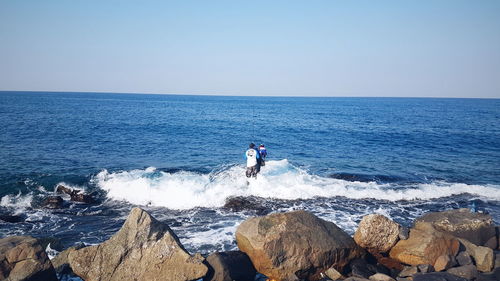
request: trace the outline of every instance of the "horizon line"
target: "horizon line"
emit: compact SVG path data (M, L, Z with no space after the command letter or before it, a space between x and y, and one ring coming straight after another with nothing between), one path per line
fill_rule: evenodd
M18 93L64 93L77 94L75 93L84 94L112 94L135 95L148 95L183 96L201 96L224 97L259 97L282 98L398 98L419 99L417 98L428 99L500 99L500 97L457 97L435 96L397 96L383 95L379 96L345 95L332 96L324 95L253 95L221 94L213 94L205 93L207 94L184 93L168 93L146 92L124 92L102 91L57 91L35 90L0 90L0 93L5 93L9 92Z

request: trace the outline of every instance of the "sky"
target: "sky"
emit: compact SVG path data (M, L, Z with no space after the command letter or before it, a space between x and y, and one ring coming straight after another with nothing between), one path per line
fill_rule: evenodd
M479 0L401 1L341 1L331 0L291 1L189 1L114 1L74 0L70 1L0 0L0 91L58 91L273 96L331 96L466 97L500 98L500 1Z

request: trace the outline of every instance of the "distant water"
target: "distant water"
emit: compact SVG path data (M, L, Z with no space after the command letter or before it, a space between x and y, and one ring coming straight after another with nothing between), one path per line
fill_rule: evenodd
M76 93L0 92L0 214L19 214L26 219L21 223L0 223L0 237L17 234L59 238L66 247L78 242L99 243L107 239L119 229L131 208L139 205L170 225L190 252L207 252L235 249L234 234L237 224L256 213L252 211L234 212L221 208L229 196L246 196L275 212L296 209L305 209L336 223L352 235L363 214L380 213L406 225L424 212L467 207L473 202L500 222L500 99L330 98L229 97ZM53 194L55 186L60 183L94 193L100 201L95 205L71 204L60 210L48 210L38 207L44 197ZM246 185L243 154L250 142L265 143L269 153L268 161L257 180Z

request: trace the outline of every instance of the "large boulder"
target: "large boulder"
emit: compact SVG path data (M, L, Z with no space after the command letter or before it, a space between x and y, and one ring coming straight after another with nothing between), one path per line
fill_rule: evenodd
M463 238L477 245L484 245L491 237L495 236L495 229L492 217L488 214L472 212L468 209L465 208L461 209L457 209L440 212L434 212L428 213L419 218L416 219L415 223L422 222L427 222L432 224L437 230L448 233L456 237Z
M219 252L209 255L206 260L210 267L208 274L204 278L205 281L230 281L234 280L243 281L253 281L256 275L256 271L249 258L245 253L238 251L230 251L228 252Z
M474 244L464 239L459 238L460 243L465 247L466 253L473 257L476 264L478 270L482 272L489 272L493 269L495 261L495 256L493 250L487 247L474 245Z
M80 243L67 249L61 252L51 260L52 263L55 270L58 274L68 274L72 272L72 271L69 264L69 259L68 257L70 253L85 247L84 243Z
M0 280L17 281L35 281L39 280L54 281L58 280L53 267L45 251L37 239L27 236L12 236L0 240Z
M296 211L285 213L273 214L263 217L256 217L246 220L236 230L236 240L239 248L249 256L256 269L271 279L280 280L294 280L298 279L317 280L321 278L320 274L332 267L340 271L353 259L365 255L364 250L358 246L350 236L333 223L321 219L306 211Z
M357 244L371 252L383 253L387 252L395 245L399 238L400 229L400 225L394 222L385 216L378 214L371 214L363 217L353 237Z
M73 272L87 281L98 280L120 281L127 280L192 280L202 278L207 272L207 268L203 263L204 259L199 254L192 256L185 250L177 237L167 225L156 220L145 211L134 207L120 230L108 240L98 245L83 248L69 253L69 262Z
M439 256L444 255L448 255L455 256L458 252L460 243L457 239L450 235L437 230L429 223L419 222L410 231L409 239L405 240L400 240L390 251L390 257L398 260L403 263L411 265L428 264L433 265Z

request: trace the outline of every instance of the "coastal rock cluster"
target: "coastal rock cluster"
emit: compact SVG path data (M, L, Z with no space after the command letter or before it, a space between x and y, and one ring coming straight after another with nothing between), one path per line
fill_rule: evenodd
M253 280L346 280L355 281L370 280L374 281L439 280L447 281L478 280L500 280L499 229L488 214L471 213L467 208L427 214L417 219L410 230L382 215L372 214L363 217L353 238L333 223L321 219L306 211L277 213L251 218L241 223L235 234L239 251L213 253L205 258L199 254L193 255L186 251L173 231L164 223L157 220L140 208L133 208L121 229L108 240L100 244L91 246L77 245L62 252L50 261L39 241L35 238L18 236L0 239L0 280L57 280L56 273L73 274L85 280L204 280L208 281Z

